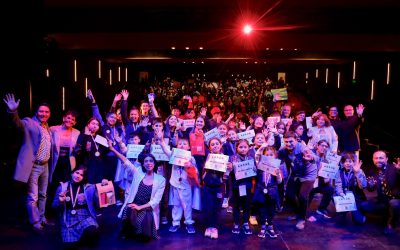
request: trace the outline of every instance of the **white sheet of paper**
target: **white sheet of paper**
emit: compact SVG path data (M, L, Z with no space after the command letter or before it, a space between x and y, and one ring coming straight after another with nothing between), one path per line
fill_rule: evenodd
M245 161L237 162L233 163L233 164L235 175L236 180L240 180L240 179L252 177L257 175L254 163L254 160L249 160Z
M357 210L357 206L356 206L354 194L351 192L346 192L346 194L344 197L338 196L334 196L333 199L335 204L336 212L355 211Z
M238 139L251 139L255 137L255 132L252 128L252 130L250 130L238 133L237 134Z
M95 142L100 144L108 148L109 146L108 147L108 142L106 138L99 135L96 135L95 140Z
M313 126L312 123L312 117L306 117L306 125L307 129L311 128Z
M276 176L276 170L280 168L280 163L282 162L278 159L273 158L262 155L261 156L257 168L263 171L273 175Z
M191 157L191 152L189 151L176 148L173 148L171 157L168 163L179 166L184 166L184 163L190 161Z
M127 150L126 157L129 158L134 158L134 159L138 158L138 155L142 152L145 145L133 144L128 144L127 146Z
M218 138L221 138L221 136L217 128L215 128L209 131L204 134L204 139L207 143L211 138L215 137Z
M169 161L169 157L165 154L160 145L156 145L155 144L151 145L151 154L153 154L157 161ZM169 147L171 146L166 146Z
M240 185L239 188L239 196L246 196L247 194L246 189L246 185Z
M339 155L335 154L333 155L331 154L327 156L327 159L329 163L335 165L339 165L340 161L342 157Z
M227 168L227 164L229 159L229 156L221 154L209 154L204 167L205 169L209 169L218 171L222 172L226 172Z
M322 162L320 168L318 172L318 176L325 178L333 179L335 178L338 171L339 167L338 165L330 164Z

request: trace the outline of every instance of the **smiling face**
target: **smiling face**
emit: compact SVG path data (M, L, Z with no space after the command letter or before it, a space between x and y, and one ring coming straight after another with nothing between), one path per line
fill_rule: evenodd
M195 124L196 128L201 129L203 129L204 125L205 127L205 122L203 118L202 117L198 117L196 120Z
M37 119L42 123L46 123L50 117L50 111L49 107L45 106L39 106L39 107L36 114Z
M249 144L244 141L240 141L237 146L236 149L238 154L244 156L245 154L246 156L249 150Z
M190 148L189 141L186 139L180 138L179 140L178 138L177 148L185 150L189 150Z
M209 143L209 148L211 152L212 153L217 154L221 152L221 146L222 148L221 142L217 139L213 138L215 139L211 139Z
M110 114L109 114L106 119L107 120L107 124L112 127L115 126L115 125L117 121L117 115L114 113Z
M69 114L63 117L63 124L65 127L66 128L72 128L76 123L76 117L70 114Z
M175 115L171 115L168 121L169 126L171 127L175 127L177 124L177 117Z
M387 164L388 159L386 155L387 154L382 151L378 151L373 154L373 162L375 166L379 169L380 169L386 166Z
M227 127L225 124L221 124L218 128L218 130L221 136L226 136L228 128Z
M76 183L80 183L84 178L84 171L81 169L77 169L79 170L74 171L71 176L72 176L72 181Z
M143 166L146 170L148 172L153 171L154 167L155 167L155 163L153 158L149 156L148 156L144 159Z

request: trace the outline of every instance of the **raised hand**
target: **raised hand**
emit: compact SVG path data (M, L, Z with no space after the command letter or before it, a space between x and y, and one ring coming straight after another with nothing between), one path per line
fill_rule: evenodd
M90 88L87 92L87 96L89 100L93 103L95 103L95 99L91 90Z
M127 100L129 95L129 94L128 90L124 89L121 91L121 94L124 100Z
M400 158L395 158L396 162L393 162L394 167L398 170L400 170Z
M205 117L207 112L207 107L202 107L200 112L200 116L201 115Z
M19 105L20 101L20 99L19 98L16 102L15 99L14 94L6 94L5 98L3 99L7 106L10 112L12 112L16 111Z
M355 173L359 172L361 168L362 162L361 160L357 160L356 164L353 166L353 170Z
M113 101L115 102L115 103L121 100L122 96L122 94L121 93L117 93L117 95L116 93Z
M140 121L140 126L144 127L148 126L149 120L149 118L147 117L143 119Z
M359 104L356 108L356 113L357 111L358 116L362 116L363 112L365 108L363 104Z

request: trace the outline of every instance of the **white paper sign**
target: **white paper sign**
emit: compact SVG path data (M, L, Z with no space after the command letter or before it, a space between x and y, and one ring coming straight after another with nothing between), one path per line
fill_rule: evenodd
M326 157L329 163L335 165L339 165L340 161L342 157L340 155L334 154L335 155L330 154L328 155L326 156L328 157Z
M237 134L238 139L251 139L255 137L255 132L252 128L252 130L250 130L238 133Z
M257 168L272 175L276 176L276 170L279 170L281 161L279 159L271 158L273 157L268 157L262 154L257 167Z
M109 147L108 142L108 140L106 138L99 135L96 135L95 139L95 143L96 142L108 148Z
M239 188L239 195L240 197L245 196L247 195L246 186L247 185L240 185Z
M227 164L229 159L229 156L221 154L209 154L204 168L218 171L222 172L226 172L227 168Z
M312 121L312 117L306 117L306 125L307 129L311 128L313 125Z
M292 122L292 118L282 118L281 120L286 126L291 120Z
M217 128L215 128L205 133L204 134L204 138L207 143L211 138L217 137L215 138L221 138L221 136Z
M181 123L185 131L188 128L193 128L195 124L195 119L189 119L185 120L182 120L182 123Z
M335 178L339 168L339 166L337 165L321 162L321 165L318 174L318 176L325 178L333 179Z
M250 177L255 176L257 175L254 163L254 160L248 160L244 161L238 162L233 163L233 164L235 175L236 180L238 180Z
M145 145L133 144L128 144L127 146L127 150L126 157L129 158L138 158L138 155L142 152Z
M184 163L190 161L191 157L191 152L186 150L175 148L173 148L171 157L168 163L179 166L184 166Z
M165 154L161 146L159 145L152 144L151 147L151 154L155 157L157 161L169 161L169 157ZM167 146L168 148L170 147L168 146Z
M357 208L354 195L352 192L346 192L346 194L344 197L338 196L334 196L333 198L336 210L336 212L357 211Z

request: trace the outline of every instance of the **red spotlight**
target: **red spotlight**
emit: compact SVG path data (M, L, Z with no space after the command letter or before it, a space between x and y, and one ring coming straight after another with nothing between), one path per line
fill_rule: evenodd
M243 33L247 35L249 35L253 30L252 26L247 24L247 26L246 24L243 28Z

